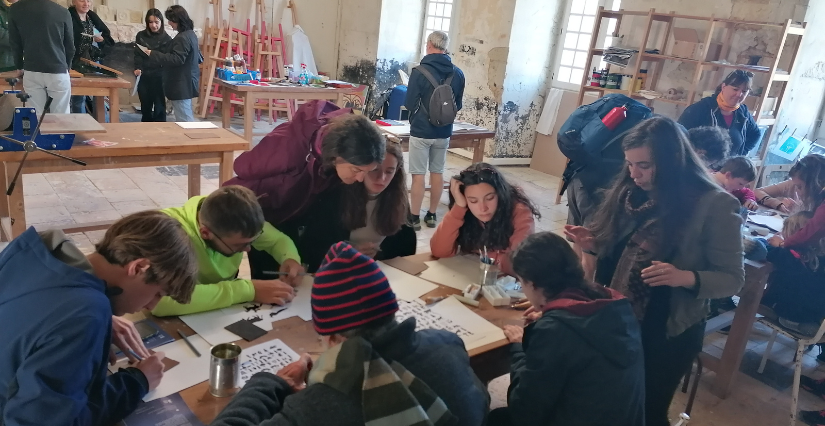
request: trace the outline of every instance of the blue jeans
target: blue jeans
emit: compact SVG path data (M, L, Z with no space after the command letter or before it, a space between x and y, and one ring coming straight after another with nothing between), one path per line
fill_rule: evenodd
M175 120L177 122L192 122L196 121L194 115L192 107L192 99L185 99L183 100L171 100L174 112Z

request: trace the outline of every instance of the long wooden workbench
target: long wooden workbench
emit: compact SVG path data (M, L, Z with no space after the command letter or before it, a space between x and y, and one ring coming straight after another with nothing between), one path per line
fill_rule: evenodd
M106 132L90 134L78 133L71 150L57 152L87 162L85 167L39 152L29 154L23 168L22 174L173 165L189 165L188 193L190 197L200 194L200 164L219 163L219 184L231 178L235 151L249 150L249 143L229 131L222 129L184 129L172 122L166 123L114 123L102 124ZM21 234L27 228L24 203L24 186L19 183L11 196L6 196L5 192L23 156L22 151L0 153L0 221L1 235L7 240ZM110 222L79 225L63 229L68 233L108 228ZM82 141L93 138L118 144L110 147L99 147L84 145Z

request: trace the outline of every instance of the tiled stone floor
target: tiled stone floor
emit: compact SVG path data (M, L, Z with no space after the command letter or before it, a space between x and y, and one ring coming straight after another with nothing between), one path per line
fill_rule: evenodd
M24 175L25 203L28 224L41 229L45 228L115 219L136 211L180 205L186 201L187 179L185 167L163 167L38 174ZM739 376L732 396L723 401L710 393L711 381L716 375L707 371L702 377L698 396L693 411L691 425L787 425L790 402L790 388L779 391L745 374ZM523 167L501 167L503 172L511 182L522 187L528 196L540 207L542 218L537 224L537 230L561 233L567 212L566 204L554 205L554 196L557 186L557 178ZM793 342L780 336L772 352L771 359L782 366L792 368ZM763 353L770 332L763 327L756 325L747 348L759 356ZM506 395L509 378L505 376L492 382L490 386L494 407L506 405ZM92 252L94 243L102 237L103 231L70 235L85 252ZM203 166L201 180L203 194L218 188L215 166ZM815 361L816 352L804 356L804 373L825 378L825 366ZM800 410L825 409L825 402L801 390L800 395ZM725 335L714 334L707 337L705 343L706 352L719 353L724 346ZM470 162L454 155L449 155L447 175L455 174ZM429 252L429 242L434 230L424 227L418 237L418 252ZM683 410L686 402L686 396L678 391L671 412L676 415ZM440 219L446 211L447 195L444 191L437 213ZM245 263L240 275L248 277L248 269ZM121 114L125 121L131 121L128 114ZM266 127L266 123L256 123L257 128ZM424 209L430 202L425 198Z

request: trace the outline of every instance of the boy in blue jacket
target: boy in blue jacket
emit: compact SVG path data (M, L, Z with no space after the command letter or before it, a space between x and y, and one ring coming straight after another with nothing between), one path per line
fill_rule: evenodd
M0 338L4 345L0 358L0 424L7 426L30 425L106 425L118 422L132 411L149 390L157 387L163 374L162 353L151 355L134 365L107 377L107 364L112 336L112 317L152 308L163 296L168 295L183 303L187 302L194 288L197 263L187 235L176 220L158 211L144 211L123 218L111 226L92 254L85 257L62 231L48 231L38 234L32 227L10 243L0 256Z

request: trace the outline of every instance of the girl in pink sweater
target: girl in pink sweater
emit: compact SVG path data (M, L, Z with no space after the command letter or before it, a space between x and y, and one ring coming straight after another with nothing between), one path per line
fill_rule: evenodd
M781 241L781 236L774 236L770 241L772 245L776 246L780 245L787 248L797 248L814 244L825 237L825 156L818 154L809 154L794 165L789 172L790 180L797 195L801 202L800 210L814 211L813 218L801 229L791 235L784 235L785 239ZM766 196L760 200L762 204L768 205L770 196Z
M496 260L502 272L509 275L513 274L508 256L509 252L535 230L535 218L540 218L539 210L526 196L521 189L508 183L498 169L488 163L475 163L451 179L449 202L450 211L444 218L431 239L431 249L432 255L439 258L450 257L460 253L479 253L486 247L489 256Z

